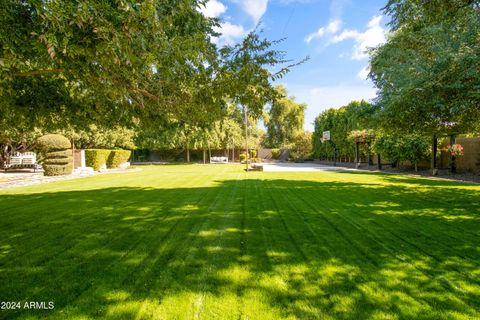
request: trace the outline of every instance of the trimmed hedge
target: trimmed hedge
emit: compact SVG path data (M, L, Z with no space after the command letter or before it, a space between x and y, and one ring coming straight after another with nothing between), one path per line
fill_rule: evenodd
M56 134L47 134L37 139L37 147L43 159L41 161L45 176L54 176L71 174L73 170L73 161L71 147L70 141L64 136Z
M109 168L118 168L122 163L127 162L130 157L132 151L128 150L123 150L119 149L117 150L111 150L110 155L109 154L106 164L108 169Z
M48 158L43 160L43 165L65 165L72 164L73 162L73 158L70 156L62 158ZM47 156L49 156L49 153L47 153Z
M47 134L37 139L37 146L41 151L46 152L64 150L69 149L71 148L71 144L69 140L65 137L61 135L57 134Z
M48 176L52 176L67 175L71 174L73 170L73 165L71 162L67 164L53 164L43 165L44 173L44 175Z
M102 166L107 164L107 160L111 152L111 150L103 149L86 149L85 152L86 167L91 167L95 170L99 170Z
M72 157L72 153L71 149L67 149L69 150L54 151L50 151L48 152L49 158L61 158Z

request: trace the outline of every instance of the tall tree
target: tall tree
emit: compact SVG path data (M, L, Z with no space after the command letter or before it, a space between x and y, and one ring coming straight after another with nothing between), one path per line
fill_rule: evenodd
M387 43L372 51L370 77L379 90L378 104L382 109L382 118L386 127L394 130L435 133L469 132L480 119L480 109L478 105L480 98L480 35L480 0L453 0L449 1L439 0L426 1L414 0L390 0L384 10L391 18L392 31L388 39Z
M146 120L153 115L167 116L172 110L183 109L190 104L180 102L205 99L205 90L194 90L193 81L200 83L211 76L213 63L217 56L215 47L209 40L213 33L212 28L216 21L203 16L197 9L204 1L186 0L182 1L162 0L142 2L102 2L90 0L80 2L64 1L22 1L9 0L1 2L0 30L0 97L9 103L3 103L0 110L2 115L11 113L25 115L34 123L62 110L66 116L71 112L90 121L110 123L112 118L122 122L131 119L132 111L135 116L144 115ZM22 97L18 95L19 87L27 88L34 97L28 107L37 111L32 113L22 112L16 107L22 104ZM77 103L63 103L57 99L51 99L42 104L36 103L39 97L49 97L57 91L63 91L62 96L74 99ZM69 118L60 117L58 123ZM219 106L212 103L211 109ZM34 85L42 89L36 91Z
M275 88L277 96L277 98L272 102L265 120L267 131L266 141L265 144L273 148L287 147L293 144L296 136L303 132L304 120L304 115L307 104L297 103L294 97L289 97L286 88L280 85Z

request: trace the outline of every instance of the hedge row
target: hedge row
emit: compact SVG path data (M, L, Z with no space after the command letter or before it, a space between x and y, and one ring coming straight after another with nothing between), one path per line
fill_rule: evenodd
M107 168L117 168L123 163L127 162L130 157L132 151L128 150L112 150L106 162Z
M131 151L127 150L119 150L97 149L86 149L85 152L86 165L93 168L95 170L99 170L104 164L109 168L117 168L123 163L127 161L130 157Z
M53 176L68 175L72 173L73 169L73 165L71 162L67 164L53 164L43 165L44 173L45 176Z

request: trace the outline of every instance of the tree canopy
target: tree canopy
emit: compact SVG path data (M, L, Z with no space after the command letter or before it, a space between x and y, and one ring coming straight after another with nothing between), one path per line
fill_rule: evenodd
M7 0L1 2L0 33L0 128L7 128L13 125L31 129L38 127L49 130L70 126L83 129L91 124L106 126L135 126L139 128L177 126L202 128L225 116L227 99L246 106L254 116L260 116L265 103L272 100L275 92L270 82L284 76L294 64L288 65L283 53L270 48L278 42L263 40L255 29L238 45L218 48L210 40L217 35L213 29L220 21L204 16L198 9L205 4L206 0L153 0L141 2L128 1L112 2L89 0L79 2L63 1L23 1ZM277 71L271 71L276 65L282 65Z
M447 134L471 131L480 120L480 109L477 104L480 99L480 13L479 1L473 0L431 1L409 0L390 0L383 11L391 17L390 25L392 30L386 43L372 51L370 77L380 91L376 102L382 109L381 118L391 130Z
M289 97L286 88L280 85L275 88L277 97L273 101L264 118L267 130L267 134L265 144L270 147L277 148L291 146L295 141L296 136L304 132L304 115L307 104L297 103L294 97Z

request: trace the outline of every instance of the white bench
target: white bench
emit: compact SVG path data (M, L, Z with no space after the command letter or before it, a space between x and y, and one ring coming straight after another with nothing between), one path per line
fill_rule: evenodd
M228 163L228 157L221 156L223 157L211 157L210 159L210 163Z
M9 169L22 168L33 168L35 172L35 170L40 167L38 166L36 158L36 154L33 152L27 152L23 153L14 153L10 158L8 162L5 166L5 172Z

